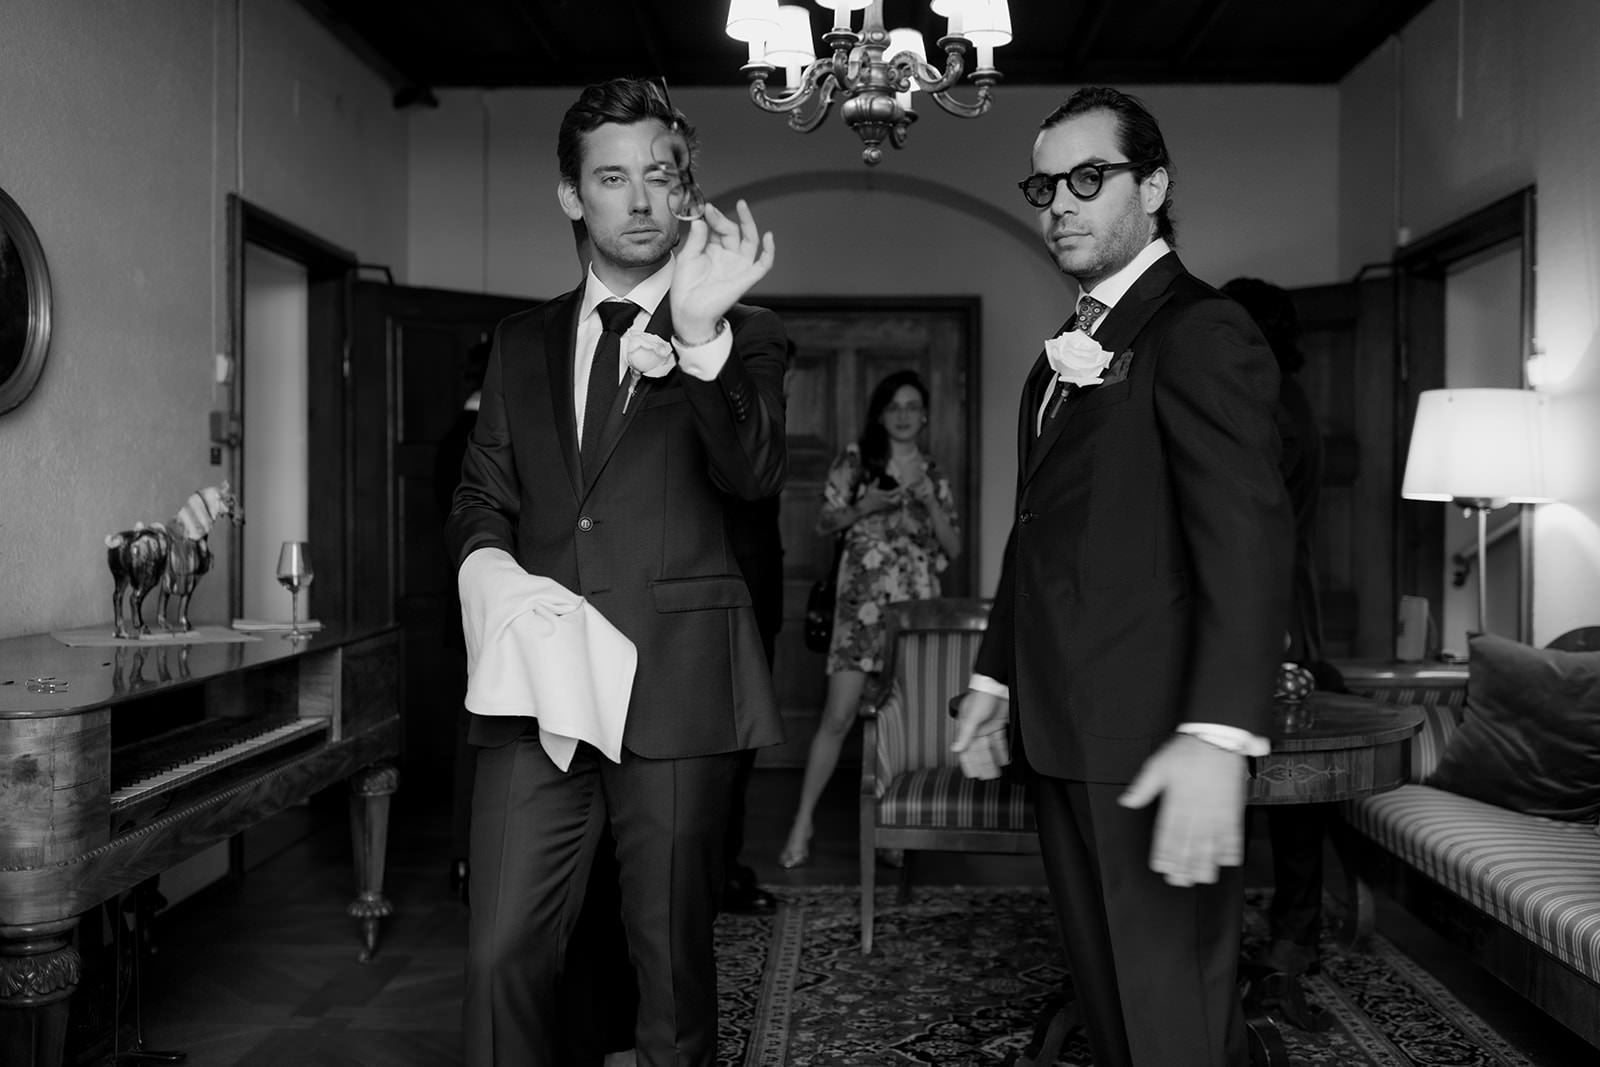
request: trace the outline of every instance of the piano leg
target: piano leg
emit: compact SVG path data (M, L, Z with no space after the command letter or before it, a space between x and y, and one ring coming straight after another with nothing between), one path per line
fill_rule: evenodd
M73 918L28 926L0 926L0 1063L22 1067L60 1067L64 1054L70 998L80 979L81 959L71 943L72 932L80 920Z
M358 894L346 911L362 925L363 949L359 956L360 962L368 962L377 950L380 922L392 913L393 907L382 892L390 799L398 785L398 770L393 764L379 763L363 769L350 777L351 828Z

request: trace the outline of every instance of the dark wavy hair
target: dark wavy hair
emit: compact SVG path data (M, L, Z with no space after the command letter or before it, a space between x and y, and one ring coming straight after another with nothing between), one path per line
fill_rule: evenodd
M558 167L562 179L576 186L582 161L583 136L607 123L627 125L654 119L683 136L692 159L698 148L696 133L684 114L673 106L661 85L654 81L637 78L617 78L586 87L564 114L559 130L557 142Z
M1040 129L1047 129L1073 118L1095 111L1108 111L1117 117L1119 148L1129 161L1139 161L1144 165L1133 169L1134 178L1141 182L1157 169L1165 169L1169 178L1165 200L1156 213L1156 235L1176 247L1172 207L1176 183L1173 164L1158 123L1154 117L1137 97L1109 87L1085 87L1076 91L1041 122Z
M1298 343L1300 325L1293 299L1287 290L1258 278L1238 277L1222 286L1221 291L1244 307L1258 326L1273 352L1282 374L1294 374L1304 365L1305 357Z
M911 386L920 394L925 410L930 404L929 391L921 378L915 371L907 369L889 374L877 384L870 395L863 431L858 442L865 472L863 481L869 483L882 480L886 474L890 450L888 434L881 421L881 417L901 388Z

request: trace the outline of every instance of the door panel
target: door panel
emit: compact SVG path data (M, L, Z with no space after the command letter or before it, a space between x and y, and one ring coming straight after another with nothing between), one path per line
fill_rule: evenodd
M1327 659L1389 659L1392 655L1396 605L1394 529L1399 487L1395 448L1395 398L1393 286L1387 279L1292 290L1301 329L1299 341L1306 363L1297 376L1317 414L1323 437L1324 473L1317 515L1315 553Z
M534 305L530 300L363 282L355 285L351 372L358 436L352 443L358 499L353 520L356 617L392 619L402 626L404 657L404 733L402 759L411 771L407 790L430 796L447 795L451 782L451 762L465 681L464 653L460 650L454 568L445 551L434 467L441 440L450 432L465 399L464 371L469 348L488 337L501 318Z
M979 307L975 300L763 300L781 316L797 351L786 386L790 468L779 515L784 547L784 613L774 666L775 687L785 720L786 744L762 752L757 761L762 766L801 766L826 696L825 656L806 649L802 640L805 603L811 582L826 573L832 558L832 539L816 536L815 526L828 467L844 446L860 436L871 389L887 374L907 368L917 370L930 389L929 448L950 480L958 505L964 546L977 544L976 488L971 477L977 466L976 343ZM944 577L943 593L954 596L970 595L975 585L975 554L965 548ZM841 763L859 761L859 749L847 747Z

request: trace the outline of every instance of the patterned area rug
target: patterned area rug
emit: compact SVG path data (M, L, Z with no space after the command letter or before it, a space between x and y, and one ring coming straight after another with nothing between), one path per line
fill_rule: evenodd
M1037 1016L1050 995L1071 981L1065 971L1046 894L1040 889L925 888L906 906L895 904L893 887L879 892L874 955L859 955L858 892L853 887L823 887L784 894L778 915L770 919L726 915L718 924L721 1025L718 1067L898 1067L904 1065L991 1067L1027 1043ZM1307 997L1330 1014L1333 1026L1319 1034L1285 1028L1285 1043L1296 1067L1529 1067L1526 1060L1430 976L1380 936L1361 954L1343 951L1332 937L1338 915L1330 907L1323 945L1323 973L1306 979ZM1256 949L1264 935L1264 891L1249 893L1245 951ZM1091 1061L1080 1033L1070 1039L1059 1067L1088 1067Z

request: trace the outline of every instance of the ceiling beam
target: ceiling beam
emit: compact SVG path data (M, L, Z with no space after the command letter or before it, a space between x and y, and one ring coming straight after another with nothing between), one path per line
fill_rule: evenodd
M323 0L298 0L301 7L325 28L363 63L376 73L390 88L392 105L398 109L413 105L436 107L438 102L430 86L413 77L382 52L359 30Z
M1206 0L1192 17L1179 38L1183 43L1173 54L1171 60L1173 66L1181 70L1186 68L1209 34L1212 27L1225 5L1224 0Z
M541 53L544 62L561 65L569 59L561 47L554 30L542 9L544 5L540 0L512 0L511 7Z
M669 50L663 46L662 28L658 18L647 6L645 0L630 0L632 12L651 64L660 75L664 77L669 73Z

